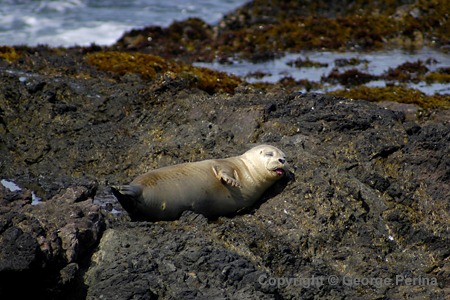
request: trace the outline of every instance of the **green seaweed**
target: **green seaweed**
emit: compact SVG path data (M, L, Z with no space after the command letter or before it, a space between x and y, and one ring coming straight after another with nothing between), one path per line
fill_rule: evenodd
M297 68L314 68L327 67L328 65L327 63L323 63L315 61L313 61L308 58L305 59L299 58L298 59L290 61L286 63L287 65L296 67Z
M334 91L327 94L356 99L362 99L374 102L387 101L392 101L401 103L414 104L426 109L435 108L439 108L450 109L450 95L435 95L429 96L415 89L407 88L400 86L376 87L360 86L356 88Z
M6 46L0 46L0 59L3 59L7 61L8 62L14 62L18 59L20 58L20 54L18 53L14 47Z
M338 69L334 68L327 76L322 78L322 81L335 83L339 83L347 87L352 86L360 85L376 79L377 79L377 76L362 72L354 68L346 71L341 74Z
M187 79L192 87L196 87L211 94L218 92L234 93L234 89L243 81L239 78L222 72L214 71L209 69L197 67L187 64L166 59L155 55L132 52L101 51L89 53L84 57L89 64L96 66L99 70L109 71L122 76L129 73L136 73L141 75L144 79L152 81L161 75L167 74L177 76L180 78Z
M425 81L428 83L438 82L439 83L450 83L450 67L445 67L447 68L441 68L437 70L434 72L429 72L425 77Z
M353 1L341 3L331 3L327 1L287 1L255 0L226 16L215 26L211 26L198 19L190 19L180 22L175 22L167 28L153 27L133 31L125 35L116 45L122 50L132 49L167 57L181 59L185 61L225 61L231 57L238 57L256 61L270 60L287 52L297 52L303 50L377 50L389 47L411 48L416 49L425 46L444 46L450 43L448 15L450 8L450 0L421 0L407 5L402 1Z

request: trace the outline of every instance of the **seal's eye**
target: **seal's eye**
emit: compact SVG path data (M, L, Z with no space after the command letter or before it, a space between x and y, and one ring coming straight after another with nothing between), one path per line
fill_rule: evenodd
M267 156L272 157L274 155L273 152L269 152L264 155Z

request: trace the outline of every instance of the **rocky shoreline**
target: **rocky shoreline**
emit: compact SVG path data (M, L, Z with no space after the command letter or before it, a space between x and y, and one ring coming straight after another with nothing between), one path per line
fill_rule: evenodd
M448 230L450 215L450 125L447 104L428 107L414 106L415 111L401 103L391 103L390 109L375 103L329 95L296 92L294 87L253 85L240 78L192 66L190 54L178 53L171 57L122 46L126 36L111 49L96 46L59 49L44 47L2 47L0 58L0 179L14 180L23 190L13 192L0 184L0 298L77 299L338 299L411 298L445 299L450 292L450 236ZM274 144L287 154L292 176L279 182L267 192L255 207L237 216L208 220L200 215L188 212L175 222L131 222L110 193L108 186L125 183L150 169L190 161L238 155L258 143ZM238 20L277 25L276 15L246 5L256 11L249 19L226 17L227 30L243 30ZM189 30L184 41L199 40L195 30ZM42 198L41 204L32 203L32 191ZM171 40L160 47L169 47L177 40Z

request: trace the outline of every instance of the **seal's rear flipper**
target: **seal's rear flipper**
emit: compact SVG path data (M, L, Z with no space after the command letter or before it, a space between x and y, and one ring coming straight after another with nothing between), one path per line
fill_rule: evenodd
M111 186L112 192L122 206L131 216L138 213L136 206L139 200L142 195L142 187L138 185L124 185L122 186Z

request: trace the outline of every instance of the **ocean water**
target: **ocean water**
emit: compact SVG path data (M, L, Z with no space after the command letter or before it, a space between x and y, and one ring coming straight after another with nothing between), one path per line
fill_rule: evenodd
M0 182L1 185L6 188L10 191L13 192L19 191L23 190L16 184L12 181L4 179L1 179ZM36 195L34 191L32 191L32 200L31 204L33 205L37 205L41 203L42 199Z
M112 0L0 0L0 45L25 45L34 46L41 44L70 47L75 45L86 46L94 43L98 45L110 45L117 41L125 31L135 28L140 28L151 25L166 26L176 20L183 20L189 17L198 17L211 24L218 22L225 14L241 6L250 0L169 0L165 1L155 0L126 0L122 1Z
M289 53L282 57L272 60L253 64L253 63L242 60L236 60L229 64L221 64L217 62L208 63L200 62L193 65L203 67L225 72L246 78L247 82L267 82L274 83L285 77L291 77L296 80L307 80L315 82L321 82L322 77L326 77L334 69L338 69L339 73L343 73L347 70L356 69L363 73L368 73L372 75L379 76L385 73L391 68L395 68L407 62L413 62L422 61L431 73L440 68L446 68L450 67L450 55L427 47L414 51L406 51L398 49L394 49L369 52L355 52L303 51L299 53ZM408 83L406 86L417 89L428 95L439 94L446 95L450 95L450 84L446 83L434 83L419 82L415 83ZM322 64L322 66L314 67L303 67L299 68L292 66L291 62L298 59L307 60ZM320 89L309 91L323 93L345 88L345 87L339 84L326 83ZM343 59L357 59L362 62L355 65L341 66L337 63ZM383 80L374 80L367 83L366 86L377 87L384 87L390 83ZM255 78L250 75L253 73L259 73L263 75ZM307 92L303 87L298 91Z

